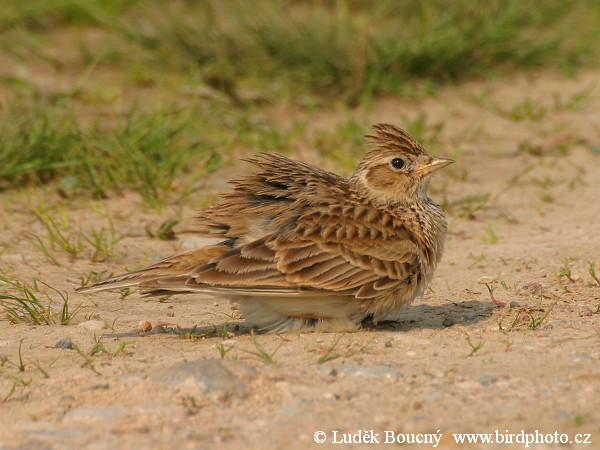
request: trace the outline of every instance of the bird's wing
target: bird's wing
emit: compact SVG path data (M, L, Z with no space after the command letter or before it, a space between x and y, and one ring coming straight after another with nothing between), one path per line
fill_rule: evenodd
M383 213L348 207L341 215L331 215L331 208L315 209L299 218L293 231L280 232L231 249L217 256L207 263L194 269L189 275L159 278L142 283L141 287L147 291L162 290L216 292L226 292L242 295L269 296L284 296L335 294L364 298L373 298L409 282L419 272L420 256L417 245L413 242L408 232L404 228L393 229Z

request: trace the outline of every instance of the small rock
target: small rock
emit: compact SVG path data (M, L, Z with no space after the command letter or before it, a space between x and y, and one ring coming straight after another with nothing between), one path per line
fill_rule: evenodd
M519 302L515 301L511 301L509 305L510 308L518 308L520 306Z
M152 329L153 328L151 322L147 321L142 321L140 322L139 323L139 328L141 332L150 332Z
M107 324L104 321L100 320L89 320L79 324L78 326L82 327L90 331L98 331L103 330L107 328Z
M178 390L193 391L199 391L204 394L214 397L220 401L231 399L243 399L249 395L249 390L244 380L251 380L256 378L256 369L245 362L239 361L207 360L196 360L194 361L186 361L151 371L148 376L149 380L175 386Z
M55 348L68 349L73 349L74 345L71 339L67 337L65 337L56 342L55 347Z
M392 342L393 341L389 340L385 342L384 346L387 348L391 348L393 345L392 346Z
M589 306L585 305L581 307L580 306L579 315L580 317L591 316L593 315L593 311Z
M442 323L442 326L445 327L449 327L455 324L455 322L452 318L448 317L445 317Z
M166 315L168 316L166 317L174 317L175 315L174 311L170 310L172 311L168 311Z

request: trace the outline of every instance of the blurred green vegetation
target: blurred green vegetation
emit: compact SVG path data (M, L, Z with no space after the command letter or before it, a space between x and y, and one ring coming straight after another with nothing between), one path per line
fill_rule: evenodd
M0 19L0 28L4 33L22 27L38 34L67 25L98 27L131 39L152 52L156 62L198 66L203 76L227 87L245 79L291 83L310 91L346 96L394 92L405 82L412 79L430 79L440 82L457 80L499 69L518 69L547 66L572 69L598 56L597 42L600 37L600 6L598 2L546 0L517 1L435 0L407 0L307 2L277 0L263 1L228 1L68 0L5 0Z
M356 0L318 1L276 0L259 1L59 0L4 0L0 13L0 114L0 189L76 176L78 188L97 197L126 188L136 189L150 205L163 203L174 192L183 197L198 178L218 167L222 157L240 148L271 151L298 144L304 124L296 123L285 128L262 112L283 101L305 111L334 101L356 106L381 95L410 93L416 85L427 85L432 91L440 84L537 68L568 71L598 63L600 30L600 2L539 0L377 1ZM361 124L348 122L335 131L355 147L361 144ZM313 137L314 147L340 145L331 134ZM40 83L38 72L55 73L62 83ZM21 67L11 71L10 64Z

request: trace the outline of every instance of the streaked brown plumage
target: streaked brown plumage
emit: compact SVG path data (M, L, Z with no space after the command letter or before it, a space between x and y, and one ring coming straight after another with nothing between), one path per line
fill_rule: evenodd
M200 211L196 223L197 233L222 240L218 244L175 255L149 267L79 289L83 292L138 286L146 293L195 292L223 296L239 303L247 321L262 331L283 331L313 327L324 330L352 329L367 319L374 322L393 317L397 311L421 295L428 284L442 255L447 226L442 209L428 197L426 191L430 174L454 161L433 158L403 130L388 124L378 124L367 138L376 145L363 159L352 176L348 179L276 153L262 154L248 160L260 170L233 182L233 191L225 195L219 204Z

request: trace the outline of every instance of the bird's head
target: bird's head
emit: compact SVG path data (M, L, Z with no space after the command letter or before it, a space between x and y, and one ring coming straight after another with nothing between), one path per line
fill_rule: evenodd
M375 148L366 154L351 177L350 182L353 189L357 194L385 204L404 203L411 203L425 197L430 175L439 169L453 163L451 159L431 157L422 146L418 143L405 131L393 125L387 124L378 124L373 127L376 133L366 136L369 141L376 144Z

